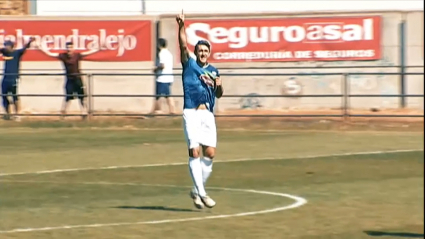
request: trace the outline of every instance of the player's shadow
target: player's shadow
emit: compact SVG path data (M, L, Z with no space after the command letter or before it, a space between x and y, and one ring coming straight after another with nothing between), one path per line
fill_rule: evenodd
M173 208L161 206L118 206L112 208L121 209L125 209L142 210L146 210L163 211L182 212L201 212L198 210L189 209L177 208Z
M387 237L391 237L408 238L424 238L424 234L414 233L409 233L395 232L391 232L373 231L364 231L367 235L377 237L383 236Z

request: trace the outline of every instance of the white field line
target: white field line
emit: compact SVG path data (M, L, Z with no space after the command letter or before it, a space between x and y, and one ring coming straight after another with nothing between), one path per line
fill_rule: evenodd
M239 162L250 161L258 161L277 160L300 159L311 159L325 157L353 156L356 155L366 155L391 153L412 152L423 151L423 149L403 149L401 150L375 151L355 152L344 153L330 154L303 156L290 157L286 158L278 158L274 157L266 158L246 158L223 160L214 160L214 163ZM153 164L131 165L114 166L98 167L77 168L63 169L45 170L33 172L2 173L0 173L0 177L13 176L17 175L40 174L44 174L57 173L78 171L97 170L119 169L130 168L143 168L152 167L175 166L186 165L188 162L177 162L175 163L165 163Z
M120 127L83 127L61 128L54 129L50 128L16 128L0 129L0 132L11 133L38 133L42 132L73 131L91 131L89 130L98 131L159 131L182 131L182 128L177 127L175 128L149 128L129 127L124 126ZM405 132L399 131L390 131L386 132L382 131L376 131L372 134L371 131L365 130L346 131L334 129L321 130L317 129L301 129L297 130L285 129L259 129L237 128L221 128L218 132L236 132L247 133L251 132L262 133L323 133L336 133L349 134L368 133L372 135L394 134L402 134ZM423 132L412 131L408 134L423 134Z
M306 199L296 196L288 194L273 192L263 191L244 189L239 189L223 188L211 187L211 189L216 189L220 190L242 192L276 196L281 197L285 197L294 200L295 202L289 205L275 208L257 211L245 212L233 214L226 214L210 216L201 217L197 217L174 219L155 220L147 221L132 222L112 223L96 224L76 225L68 225L52 227L30 228L18 228L10 230L0 231L0 234L14 233L25 232L35 232L70 229L93 228L109 227L122 226L141 225L146 224L156 224L173 223L206 220L224 218L237 217L250 216L262 214L270 213L292 209L299 207L307 203ZM142 184L128 183L114 183L100 182L98 183L81 183L84 184L117 185L151 186L156 187L167 187L188 188L186 187L171 185Z

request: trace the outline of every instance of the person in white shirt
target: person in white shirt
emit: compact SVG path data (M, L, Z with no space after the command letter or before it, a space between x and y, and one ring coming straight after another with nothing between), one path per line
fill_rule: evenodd
M175 108L173 98L168 96L170 96L171 92L170 88L174 80L173 71L173 56L167 48L167 41L161 37L158 41L158 45L159 55L157 58L157 62L156 66L154 70L156 77L156 97L153 108L151 114L155 113L156 109L160 109L160 104L159 99L162 97L166 98L169 108L170 114L175 114Z

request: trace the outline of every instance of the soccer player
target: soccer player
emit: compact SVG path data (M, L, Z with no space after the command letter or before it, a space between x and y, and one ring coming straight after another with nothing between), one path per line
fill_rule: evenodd
M169 97L170 95L170 88L174 80L173 71L173 56L167 48L167 41L161 37L158 41L158 46L159 54L157 59L158 61L154 70L156 77L156 98L151 114L154 114L156 110L160 108L159 100L161 96L167 99L167 101L169 108L170 114L175 114L175 109L173 99Z
M222 84L218 70L207 62L212 47L208 41L200 41L196 44L194 53L197 59L192 58L188 49L184 23L184 17L183 12L175 18L179 28L179 43L181 54L181 61L183 69L182 77L184 97L184 107L183 112L184 130L189 152L189 170L194 186L190 194L196 207L200 209L205 206L211 208L215 206L216 202L208 196L205 190L205 185L212 171L213 159L215 155L217 140L217 134L214 113L215 97L220 98L223 94L223 89ZM203 156L201 159L201 149Z
M69 105L69 102L75 98L74 93L77 94L80 101L80 105L81 113L84 120L87 116L87 106L85 100L84 101L85 96L84 85L81 77L80 68L80 62L85 57L99 51L99 48L90 50L86 52L79 53L74 51L74 46L72 42L66 42L66 52L60 53L53 53L44 48L40 47L40 50L50 57L58 58L63 64L66 72L66 81L65 88L66 96L64 100L61 112L63 117L65 116Z
M6 114L3 119L9 120L11 111L10 108L11 103L6 95L11 93L16 115L19 114L20 106L19 99L17 95L17 91L19 79L20 65L21 58L34 40L35 39L31 37L28 42L23 48L19 49L14 49L15 44L11 41L4 41L4 48L1 48L0 51L2 58L5 62L4 67L4 73L2 81L2 89L1 91L3 104ZM15 120L19 120L19 116L14 116Z

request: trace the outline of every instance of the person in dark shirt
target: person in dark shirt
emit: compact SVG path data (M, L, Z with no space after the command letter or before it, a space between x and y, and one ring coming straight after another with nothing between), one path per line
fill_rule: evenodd
M86 103L84 99L86 95L85 94L85 88L82 79L80 71L80 62L85 57L99 51L99 49L95 49L80 53L74 51L74 47L72 42L68 42L66 45L66 52L60 53L52 53L45 49L41 48L39 49L47 55L52 57L57 58L63 63L66 73L66 79L65 88L66 96L62 108L61 112L63 117L65 116L69 105L70 101L76 98L74 94L76 94L80 101L81 111L84 120L87 115L87 107Z
M5 61L4 66L4 73L1 85L1 91L3 104L6 114L3 119L9 120L11 111L10 109L10 105L13 104L15 109L15 113L19 114L20 109L19 98L17 95L17 91L19 79L19 75L21 58L34 40L34 38L30 38L29 42L21 49L14 49L14 42L10 41L4 41L4 48L1 48L0 51L3 60ZM12 102L9 101L8 96L10 93L12 96ZM19 116L15 116L15 120L19 120Z

